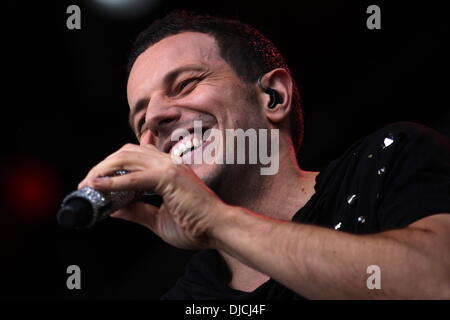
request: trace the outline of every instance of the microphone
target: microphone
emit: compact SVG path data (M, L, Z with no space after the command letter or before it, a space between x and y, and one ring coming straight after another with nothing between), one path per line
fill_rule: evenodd
M57 214L57 220L59 225L64 228L80 230L90 228L96 223L104 219L121 208L135 201L141 201L155 206L160 207L163 201L159 195L151 191L127 191L101 192L90 187L86 186L67 195L62 202L61 207ZM127 170L117 170L112 176L123 175L129 173Z

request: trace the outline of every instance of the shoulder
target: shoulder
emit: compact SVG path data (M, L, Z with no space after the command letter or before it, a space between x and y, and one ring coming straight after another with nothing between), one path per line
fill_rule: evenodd
M389 124L369 135L364 139L366 143L375 142L374 139L382 142L391 143L389 140L385 141L383 139L394 139L393 143L397 141L403 144L412 142L427 143L431 143L435 145L442 145L442 147L449 147L450 139L437 131L427 126L417 123L416 122L404 122L397 122Z
M450 173L450 147L449 138L426 126L411 122L395 122L387 125L358 140L339 157L322 170L317 179L316 190L318 195L315 199L320 201L320 206L326 212L333 212L333 215L323 215L323 225L333 226L341 222L342 230L357 233L367 233L405 226L418 219L432 213L449 211Z
M373 154L370 160L363 154L358 163L358 176L362 184L371 184L363 188L369 195L375 191L379 198L372 203L376 213L376 220L382 230L403 227L419 219L431 214L448 211L450 203L448 195L450 191L450 139L432 128L414 122L397 122L388 125L367 136L360 147L367 154Z
M397 122L391 123L387 125L380 129L381 130L393 130L399 132L403 132L413 134L434 133L432 132L436 133L438 132L429 127L419 123L406 121L400 121L402 122Z
M401 172L412 173L417 172L421 169L427 167L429 171L436 167L448 172L450 164L450 139L444 135L433 129L424 125L412 122L396 122L387 125L362 139L355 144L352 148L360 155L358 162L364 163L364 168L369 168L371 163L377 166L387 166L395 170L390 170L391 176L398 176ZM373 159L367 163L367 157Z
M430 157L434 154L438 153L445 158L450 157L450 142L448 137L429 127L418 123L404 121L400 122L391 123L359 139L348 148L336 159L328 164L321 172L330 172L334 177L337 170L349 167L353 170L358 168L363 169L370 165L381 165L382 162L401 161L409 157L409 162L414 158ZM322 180L326 174L322 174Z
M395 161L403 161L410 162L414 159L423 161L430 160L433 156L437 156L442 159L450 159L450 139L436 130L421 124L412 122L396 122L387 125L364 137L359 140L344 153L344 158L348 157L355 152L359 154L373 154L374 158L377 155Z

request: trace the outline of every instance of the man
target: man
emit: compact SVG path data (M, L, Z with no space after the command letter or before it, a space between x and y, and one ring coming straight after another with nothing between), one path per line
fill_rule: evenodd
M357 142L339 158L319 173L301 170L295 158L303 136L303 123L297 88L286 64L276 48L255 29L238 22L180 12L171 14L153 24L138 37L131 60L127 91L130 108L130 122L139 140L139 145L127 144L93 168L78 187L88 185L101 190L153 190L162 196L165 203L159 208L138 201L112 215L145 225L169 244L185 249L203 249L187 266L186 273L163 298L168 299L257 299L342 298L450 298L450 149L448 139L425 127L409 123L395 123ZM261 175L261 164L194 163L187 161L196 153L205 153L208 138L193 134L194 121L202 121L202 131L214 129L224 133L228 129L279 129L279 171L272 175ZM380 272L374 288L367 279L371 268ZM172 137L180 129L189 132L180 143ZM129 170L130 174L114 177L104 177L120 169ZM232 150L221 149L225 155Z

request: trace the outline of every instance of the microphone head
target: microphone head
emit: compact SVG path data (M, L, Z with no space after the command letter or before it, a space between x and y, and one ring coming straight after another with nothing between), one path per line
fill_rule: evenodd
M82 229L90 225L92 221L93 217L93 209L91 204L86 199L80 198L73 198L63 205L59 211L57 215L57 220L59 225L64 228L71 229Z

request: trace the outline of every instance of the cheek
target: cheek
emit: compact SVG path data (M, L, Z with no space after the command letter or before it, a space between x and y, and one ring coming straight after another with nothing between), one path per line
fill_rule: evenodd
M248 119L249 113L253 115L256 111L256 106L251 103L248 96L245 93L242 88L234 86L233 87L201 86L196 89L195 94L190 98L189 102L196 106L201 107L202 111L209 113L221 120L233 122L239 121L240 122L244 119Z
M222 117L232 105L232 99L229 97L228 90L221 90L221 88L212 86L205 86L198 86L193 93L184 101L185 104L193 106L197 111L208 113L216 117Z

